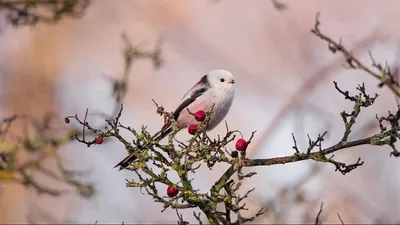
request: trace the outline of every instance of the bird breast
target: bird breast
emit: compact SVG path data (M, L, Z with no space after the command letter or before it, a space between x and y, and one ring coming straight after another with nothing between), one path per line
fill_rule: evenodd
M216 92L208 91L199 97L191 104L185 109L181 113L178 119L178 123L180 128L185 128L191 125L189 124L194 124L199 123L195 120L194 116L189 113L187 109L192 113L196 113L198 110L202 110L206 112L210 111L214 104L213 114L211 114L210 119L207 130L211 130L215 128L225 117L229 111L233 102L234 92L229 92L229 90L225 90L222 92Z

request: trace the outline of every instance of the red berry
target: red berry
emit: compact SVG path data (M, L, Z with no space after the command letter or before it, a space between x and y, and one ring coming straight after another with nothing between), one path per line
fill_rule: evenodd
M236 143L236 149L239 151L245 151L247 147L247 142L243 139L238 139Z
M204 121L206 117L206 113L202 110L200 110L196 112L195 115L195 119L200 122L203 122Z
M175 197L179 192L179 190L178 190L173 187L169 186L167 189L167 195L170 197Z
M101 137L96 137L95 139L95 143L98 144L102 144L103 142L103 138Z
M191 124L188 128L188 132L192 135L193 135L197 132L198 126L195 124Z

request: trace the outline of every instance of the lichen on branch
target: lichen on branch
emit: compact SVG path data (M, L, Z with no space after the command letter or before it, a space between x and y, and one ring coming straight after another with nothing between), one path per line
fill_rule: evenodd
M104 129L93 128L87 121L88 109L82 119L79 115L68 116L65 120L78 122L82 127L82 133L74 135L76 140L90 147L96 144L102 144L104 140L115 139L130 154L135 155L137 159L126 168L134 173L136 178L126 181L126 186L138 188L141 192L150 196L153 200L163 205L163 211L169 208L175 210L178 218L178 224L187 224L179 210L200 210L201 213L193 213L194 218L201 224L205 218L211 224L239 224L253 221L267 210L262 208L254 215L250 217L243 217L243 211L247 210L245 201L254 189L244 190L244 194L240 194L243 180L255 176L255 172L243 172L244 167L266 166L310 160L333 165L335 170L344 175L365 164L360 158L354 163L348 164L335 160L333 153L361 145L388 146L392 149L389 156L400 157L400 152L396 149L395 144L399 137L400 107L395 114L389 111L388 115L376 116L381 131L373 135L355 140L350 140L350 135L357 120L358 116L377 101L378 94L369 95L364 84L358 85L354 94L340 88L338 83L334 81L333 85L336 91L343 96L344 100L351 102L353 107L340 113L344 128L343 134L336 144L329 147L324 147L325 136L327 131L312 138L308 135L308 147L302 150L297 146L296 137L292 134L294 154L288 156L260 159L254 159L246 157L246 150L254 138L255 132L249 134L246 140L239 130L230 130L226 122L226 132L223 136L211 137L204 131L212 112L205 112L205 119L197 124L188 127L188 131L192 136L188 141L176 140L176 135L179 130L175 120L165 109L154 101L156 108L156 113L164 116L164 123L171 123L174 131L169 135L167 143L161 143L153 137L144 124L138 129L122 124L120 118L123 112L123 103L115 117L105 120L107 125ZM398 84L388 68L380 65L373 60L373 67L381 71L377 73L365 66L342 46L341 42L337 43L320 32L318 17L312 33L329 43L329 48L333 53L341 52L345 57L347 68L352 69L360 69L380 80L379 86L388 86L395 96L398 96ZM193 185L192 180L199 168L203 166L212 171L217 164L224 164L229 167L209 188L207 192L202 192ZM236 150L230 150L229 145L236 139ZM319 218L322 208L322 204L315 223L320 225ZM202 113L192 112L193 116L201 118ZM129 134L127 138L122 135L125 131Z
M354 163L349 165L335 160L331 154L340 150L362 145L377 145L382 146L387 145L393 148L391 155L398 156L398 152L394 147L394 143L398 138L400 112L383 117L377 118L381 128L381 132L372 136L357 140L348 140L357 118L363 109L373 105L377 98L377 94L371 96L367 93L364 83L356 88L358 93L353 95L341 89L335 81L334 88L348 101L353 102L353 109L348 112L344 111L340 113L344 124L344 133L338 143L330 147L323 148L324 135L328 132L318 135L315 140L308 136L309 144L308 148L301 152L293 135L295 153L291 156L263 159L251 159L246 157L246 148L251 142L255 133L254 131L247 140L241 139L237 140L236 147L240 154L233 154L228 149L227 145L236 139L237 135L243 136L238 130L230 130L226 123L226 135L212 138L205 132L205 128L212 112L206 112L205 121L199 123L195 132L189 131L193 136L185 142L174 139L178 130L176 122L170 113L166 113L163 107L156 103L157 113L166 114L175 131L170 134L168 142L163 144L153 138L144 125L139 132L131 127L120 124L120 117L123 111L123 104L117 116L111 120L106 120L107 126L104 130L96 129L86 122L87 111L82 121L77 115L67 117L68 120L74 120L84 127L82 137L74 136L78 141L90 146L94 144L95 140L85 140L84 136L85 130L102 139L114 138L122 144L129 154L134 154L138 159L126 168L134 172L137 178L132 180L127 180L127 187L137 187L144 193L152 197L154 201L163 204L163 211L168 208L177 210L193 208L200 209L211 224L233 224L251 221L264 212L262 208L254 217L246 218L241 216L242 211L246 210L244 201L254 189L247 191L245 195L239 196L239 190L243 179L255 176L255 172L242 173L243 167L264 166L291 163L306 160L329 163L335 166L335 170L340 172L344 175L365 163L359 159ZM206 166L210 171L219 163L228 164L229 168L225 172L210 188L208 192L201 192L193 186L190 177L192 177L201 166ZM160 184L164 185L165 189L170 188L167 196L158 188ZM132 137L126 138L121 135L121 129L128 131ZM171 177L172 173L180 178L176 183ZM389 121L391 126L384 126L383 121ZM237 143L245 140L246 145ZM216 210L222 206L225 210ZM233 222L232 218L237 218Z
M236 130L231 131L226 124L226 133L223 137L212 138L205 132L205 128L210 119L211 111L206 113L205 120L199 124L197 129L190 140L183 142L174 139L178 130L176 123L171 114L167 113L174 130L169 137L169 142L165 144L155 141L144 125L139 132L128 126L124 126L119 122L123 109L123 104L116 118L107 121L107 127L103 130L96 129L76 115L67 117L68 120L74 120L84 127L95 136L105 139L114 138L123 144L128 153L136 155L137 160L127 168L135 173L138 178L127 181L127 187L137 187L143 192L151 196L155 202L163 203L164 210L168 208L179 209L197 208L201 209L211 224L231 224L231 214L236 214L238 220L243 222L252 220L256 217L247 218L240 216L240 212L246 209L243 201L252 190L242 197L237 194L242 182L236 182L232 179L226 181L220 180L211 187L209 193L203 193L193 187L191 177L203 165L212 170L217 163L226 163L232 165L237 165L238 181L252 176L256 173L241 173L241 163L245 158L245 151L241 151L240 157L232 157L226 147L229 143L233 141L240 132ZM165 190L169 187L176 190L176 196L167 196L157 189L156 184L165 184ZM90 146L94 144L94 140L86 140L82 133L82 137L76 136L76 140ZM121 129L128 131L133 137L126 138L121 135ZM173 173L179 177L179 181L175 182L170 178ZM226 206L224 211L217 211L218 204ZM250 144L254 132L246 143ZM160 108L157 103L157 113L160 113ZM262 215L260 211L256 216ZM224 188L225 193L221 193ZM135 141L127 141L133 139Z

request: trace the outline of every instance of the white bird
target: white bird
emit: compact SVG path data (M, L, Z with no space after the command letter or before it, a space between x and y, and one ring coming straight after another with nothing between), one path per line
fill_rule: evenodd
M199 80L183 97L180 104L173 113L173 117L177 122L180 130L186 128L192 124L196 123L195 117L188 112L196 113L199 110L206 112L211 110L214 105L213 112L210 117L206 131L209 131L215 128L225 117L229 111L233 102L235 95L235 90L236 90L234 77L229 71L221 69L215 69L210 71ZM159 141L168 135L173 130L171 125L169 123L153 136L153 139ZM115 166L114 168L120 166L120 170L124 169L137 158L134 154L130 154Z

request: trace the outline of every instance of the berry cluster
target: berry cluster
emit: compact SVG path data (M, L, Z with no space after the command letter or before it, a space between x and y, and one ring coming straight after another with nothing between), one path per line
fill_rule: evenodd
M231 157L236 158L237 158L239 154L238 155L238 151L245 151L247 148L248 142L242 138L238 139L235 146L237 151L232 151L231 153Z
M233 158L237 158L238 156L238 151L245 151L247 148L248 142L242 138L241 138L239 139L238 139L235 146L237 151L233 151L232 150L231 155ZM196 121L201 122L203 122L206 118L206 114L203 110L199 110L194 114ZM196 124L191 124L188 128L188 133L194 136L198 129L198 125Z
M197 111L194 115L196 120L196 121L201 122L203 122L206 118L206 113L202 110ZM188 128L188 133L192 135L196 135L194 134L196 133L198 129L198 125L196 124L191 124Z
M103 143L103 137L99 136L95 138L94 141L91 142L94 143L98 145L99 145ZM64 120L64 122L68 124L70 123L70 119L67 117L65 117Z

